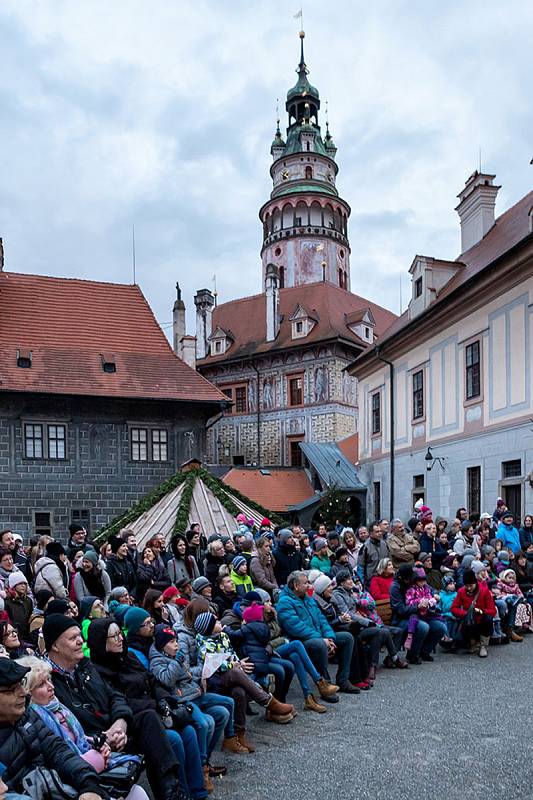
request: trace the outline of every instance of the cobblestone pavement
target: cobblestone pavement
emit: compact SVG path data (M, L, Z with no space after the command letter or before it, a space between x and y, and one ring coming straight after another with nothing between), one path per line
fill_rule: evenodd
M434 663L399 672L380 670L374 689L354 697L345 695L323 715L302 711L302 697L293 690L290 697L300 714L290 725L282 726L264 722L262 717L248 718L251 736L258 746L255 755L239 756L214 753L213 763L226 763L229 775L215 782L214 800L286 800L290 798L404 798L420 800L452 800L468 798L530 800L532 793L533 778L531 697L533 636L520 643L490 649L488 659L465 655L437 655Z

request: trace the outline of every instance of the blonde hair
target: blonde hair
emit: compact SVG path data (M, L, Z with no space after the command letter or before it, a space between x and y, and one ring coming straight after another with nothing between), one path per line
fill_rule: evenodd
M24 679L25 688L31 693L38 683L40 678L44 675L48 678L51 674L52 670L51 666L45 661L35 656L24 656L24 657L17 659L17 663L24 667L29 667L30 671L26 675Z

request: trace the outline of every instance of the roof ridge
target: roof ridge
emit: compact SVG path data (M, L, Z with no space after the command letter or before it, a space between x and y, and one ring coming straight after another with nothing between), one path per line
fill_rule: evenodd
M28 277L46 280L72 282L77 282L87 284L114 286L130 289L134 289L144 296L139 284L134 284L120 283L112 281L104 281L85 278L62 276L43 275L36 273L31 273L17 272L4 270L0 273L8 277L12 276L19 277Z

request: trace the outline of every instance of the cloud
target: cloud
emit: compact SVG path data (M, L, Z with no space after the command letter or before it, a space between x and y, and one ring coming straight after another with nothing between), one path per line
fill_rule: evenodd
M0 55L0 144L1 150L0 233L4 238L8 270L131 281L131 231L136 224L137 277L160 322L169 323L176 279L182 284L192 329L192 295L216 276L221 301L259 291L261 230L257 212L270 193L269 165L277 97L284 119L284 93L294 83L299 44L291 11L283 1L149 3L145 0L22 3L17 0L3 0L0 17L3 33ZM373 5L345 0L336 4L334 13L318 0L308 0L305 7L306 55L313 83L329 103L331 127L338 149L339 189L351 206L352 289L397 311L401 273L406 297L408 268L416 252L452 259L459 251L459 229L455 211L456 195L477 164L481 146L483 168L495 172L503 186L497 207L500 212L531 188L530 34L533 8L527 0L429 3L418 0L383 0Z

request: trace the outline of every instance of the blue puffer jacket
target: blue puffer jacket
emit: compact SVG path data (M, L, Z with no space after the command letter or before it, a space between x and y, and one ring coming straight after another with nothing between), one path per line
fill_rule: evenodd
M502 541L505 548L510 549L516 554L521 548L520 537L518 531L514 525L507 525L500 521L496 534L496 538Z
M263 622L249 622L241 627L238 631L233 631L231 638L239 645L240 651L244 657L248 657L253 663L258 673L268 668L270 657L267 652L266 648L270 640L270 630L267 624Z
M179 702L189 702L201 696L202 691L198 683L194 681L191 674L186 668L184 664L185 660L184 655L178 651L175 658L173 658L158 650L152 645L149 652L150 666L150 671L160 683L174 695L176 696Z
M312 638L326 638L335 639L335 634L313 598L307 595L303 598L299 598L292 590L285 586L281 592L276 607L279 623L290 638L305 641Z

